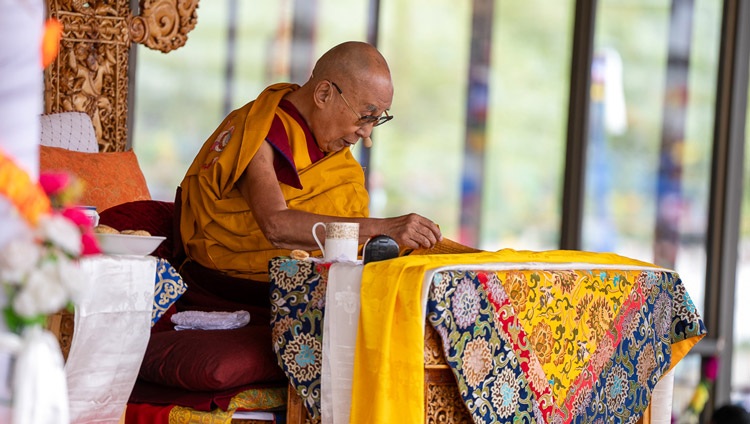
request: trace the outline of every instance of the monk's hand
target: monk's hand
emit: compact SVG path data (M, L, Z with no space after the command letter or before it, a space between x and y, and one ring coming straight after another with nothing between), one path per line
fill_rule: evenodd
M419 248L432 248L438 241L442 240L442 235L438 226L430 220L417 214L412 213L407 215L386 219L386 228L384 233L396 240L400 247Z

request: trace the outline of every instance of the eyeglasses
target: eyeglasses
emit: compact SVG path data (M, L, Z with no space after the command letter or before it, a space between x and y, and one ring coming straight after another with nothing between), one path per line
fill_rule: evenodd
M341 96L345 103L356 116L357 118L356 125L361 126L372 124L373 126L377 126L381 125L390 120L393 119L393 116L388 114L387 110L382 113L384 114L380 116L370 115L361 115L352 107L343 94L343 93L339 86L334 82L329 80L330 83L336 90Z

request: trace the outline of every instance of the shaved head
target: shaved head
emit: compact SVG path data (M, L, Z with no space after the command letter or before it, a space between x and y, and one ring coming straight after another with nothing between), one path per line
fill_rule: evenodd
M335 46L322 55L316 63L310 79L298 89L287 94L285 98L293 104L307 123L320 149L325 152L334 152L353 145L360 139L364 139L366 145L370 143L370 136L375 120L368 124L360 123L361 118L380 117L390 109L394 92L390 71L386 60L375 47L367 43L355 41L349 41Z
M374 79L385 79L390 81L390 72L387 62L378 50L373 46L367 43L354 41L350 41L335 46L322 55L314 67L311 82L315 83L324 80L330 79L344 83L351 86L366 85Z

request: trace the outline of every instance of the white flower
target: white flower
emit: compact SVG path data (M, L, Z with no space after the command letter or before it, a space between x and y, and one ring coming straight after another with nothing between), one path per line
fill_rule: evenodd
M81 233L79 229L73 222L61 215L53 214L40 219L38 229L40 237L45 240L49 240L53 244L59 247L68 254L76 257L80 255L82 251Z
M29 237L20 237L9 242L0 253L0 282L15 284L20 284L26 274L32 270L37 264L41 254L41 250L38 242Z
M70 300L74 302L74 303L78 301L82 293L88 290L89 280L77 261L68 260L67 258L61 258L56 262L59 281L68 294Z
M54 262L45 262L40 268L31 271L25 283L20 289L13 300L13 307L16 313L27 318L32 318L41 314L50 314L58 311L67 304L68 296L67 291L59 281L59 273L57 267Z

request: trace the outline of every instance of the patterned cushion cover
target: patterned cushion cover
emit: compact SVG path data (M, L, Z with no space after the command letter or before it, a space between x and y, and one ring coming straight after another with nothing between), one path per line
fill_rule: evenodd
M143 174L133 151L92 153L72 151L60 148L45 146L40 146L40 168L42 172L67 172L75 176L84 183L83 195L79 201L82 205L89 205L96 206L98 211L102 211L112 206L136 200L150 200L151 197Z

